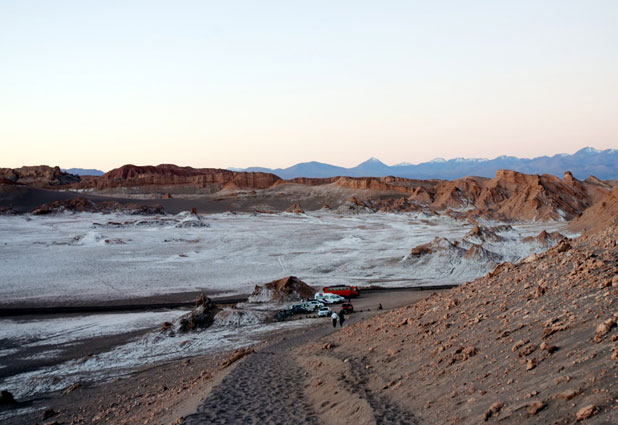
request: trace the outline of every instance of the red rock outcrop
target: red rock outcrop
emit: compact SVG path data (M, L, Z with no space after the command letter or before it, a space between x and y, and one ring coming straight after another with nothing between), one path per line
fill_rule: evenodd
M358 189L378 191L392 191L410 193L418 181L409 179L388 176L379 178L373 177L354 178L352 177L339 177L334 183L338 186L354 189Z
M26 166L14 169L10 168L0 168L0 176L4 185L10 182L29 185L39 187L68 185L76 183L81 181L80 176L75 175L64 172L57 166L53 167L44 165L40 166Z
M338 212L360 212L368 210L387 212L400 212L415 211L425 207L432 211L454 210L451 215L465 218L479 217L501 220L571 220L603 196L607 191L607 185L600 184L595 181L582 182L574 178L570 172L566 172L563 179L550 175L530 175L508 170L499 170L494 178L468 177L452 181L430 180L423 181L391 177L377 178L356 178L344 177L320 179L306 179L300 178L287 181L280 180L277 184L292 183L315 186L331 184L341 187L368 192L366 201L358 201L355 197L349 200L339 208ZM407 197L383 198L390 192L407 193ZM380 196L371 196L372 193Z
M293 275L267 283L262 286L257 284L249 300L251 302L260 302L273 301L280 302L304 299L312 299L316 291L311 287Z
M205 168L197 169L190 167L180 167L169 163L156 166L141 166L127 165L110 171L97 179L90 179L74 187L79 188L91 188L100 189L125 187L183 185L199 187L212 187L213 192L219 191L227 185L234 188L251 189L265 189L272 186L281 179L274 174L264 173L234 172L229 170Z
M601 185L582 182L576 179L567 171L563 180L551 175L530 175L508 170L499 170L494 178L468 177L451 181L429 181L420 186L412 187L408 200L416 205L425 205L433 211L442 211L450 209L465 210L461 215L465 217L481 217L502 220L570 220L582 212L605 194L607 190Z

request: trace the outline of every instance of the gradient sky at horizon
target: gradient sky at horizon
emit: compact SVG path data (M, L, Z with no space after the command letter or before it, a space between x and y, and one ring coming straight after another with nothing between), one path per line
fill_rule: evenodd
M47 1L11 0L0 3L0 139L3 149L0 167L43 164L108 170L127 163L144 164L172 163L197 167L282 167L313 160L349 167L375 156L390 165L401 162L420 163L434 158L515 156L528 157L574 152L585 146L618 149L618 2L607 0L575 1L567 0L502 2L498 1L367 1L256 2L174 1Z

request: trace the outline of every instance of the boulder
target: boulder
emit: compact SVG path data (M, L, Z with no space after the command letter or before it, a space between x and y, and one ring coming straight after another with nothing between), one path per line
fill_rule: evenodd
M173 336L177 333L183 333L202 330L212 325L215 316L219 311L219 310L212 300L202 294L196 302L195 308L189 313L179 318L177 322L173 324L166 322L160 332Z

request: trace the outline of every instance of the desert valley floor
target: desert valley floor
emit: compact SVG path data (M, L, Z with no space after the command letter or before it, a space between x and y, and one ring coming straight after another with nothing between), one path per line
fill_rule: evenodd
M485 222L480 226L441 215L375 213L343 216L327 210L303 214L236 214L140 216L90 213L0 217L0 257L3 279L0 288L4 306L57 306L101 304L173 294L201 292L213 296L249 295L256 285L293 274L314 287L336 284L352 284L361 286L404 287L441 284L456 284L484 275L502 261L517 261L546 249L553 242L536 237L541 232L566 231L564 222L512 224ZM48 317L7 318L0 320L1 386L19 397L31 396L68 387L78 381L111 379L137 367L199 354L220 352L254 344L270 332L316 324L310 320L273 323L269 312L287 306L268 303L240 303L218 315L214 326L198 335L187 336L182 343L150 331L185 314L187 309L158 311ZM114 347L86 357L70 358L84 351L76 348L87 343L113 337L118 338ZM434 243L432 253L419 259L410 255L412 247Z

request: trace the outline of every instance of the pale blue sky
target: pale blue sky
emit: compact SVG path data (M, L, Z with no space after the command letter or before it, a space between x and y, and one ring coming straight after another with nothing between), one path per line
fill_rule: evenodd
M5 0L0 2L0 140L4 148L0 167L39 164L108 169L127 163L146 164L171 163L201 167L253 166L284 167L310 159L350 167L374 155L389 164L405 161L415 163L439 157L493 157L504 154L528 157L563 152L571 153L584 146L618 149L618 1L413 1L373 2L351 1L272 2L198 1L51 1Z

